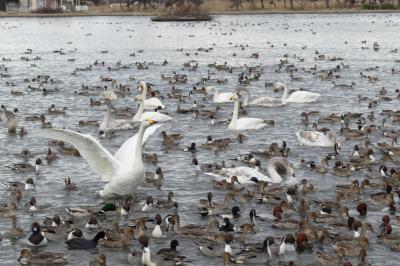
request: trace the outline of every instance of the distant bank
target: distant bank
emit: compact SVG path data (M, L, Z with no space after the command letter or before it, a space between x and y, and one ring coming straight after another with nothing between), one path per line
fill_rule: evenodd
M209 12L210 15L247 15L270 14L344 14L377 13L400 13L400 9L388 10L376 10L354 9L325 9L321 10L265 10L223 11ZM88 12L76 12L54 13L24 13L4 12L0 12L0 17L79 17L102 16L156 16L162 13L155 11L142 11L120 12L98 12L90 11Z

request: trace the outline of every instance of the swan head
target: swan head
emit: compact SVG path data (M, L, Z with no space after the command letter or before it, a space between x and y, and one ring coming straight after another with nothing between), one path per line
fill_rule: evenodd
M205 94L207 95L214 91L215 91L215 87L213 86L209 86L205 88Z
M143 122L142 122L145 126L149 126L154 124L158 122L150 118L147 119L143 120Z
M289 174L293 176L294 177L295 177L294 168L292 164L291 163L288 167Z
M142 81L139 81L137 84L137 89L140 93L144 88L147 88L147 86L146 82Z
M143 101L143 97L140 95L136 95L138 96L135 96L134 100L135 98L135 101Z
M230 97L230 100L233 101L237 101L238 99L238 95L234 95Z
M107 90L108 91L103 91L100 96L101 99L104 100L108 100L112 101L117 100L118 97L117 96L113 91Z

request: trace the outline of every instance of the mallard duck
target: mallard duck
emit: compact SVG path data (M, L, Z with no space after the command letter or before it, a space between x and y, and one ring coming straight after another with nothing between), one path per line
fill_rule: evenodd
M22 249L20 252L20 258L19 256L18 260L21 264L25 264L46 265L53 265L66 264L67 260L64 258L64 254L60 253L48 252L44 252L34 255L27 249Z

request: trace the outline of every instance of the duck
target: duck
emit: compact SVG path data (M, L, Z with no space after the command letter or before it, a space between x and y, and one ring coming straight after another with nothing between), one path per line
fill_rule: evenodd
M49 148L48 147L47 153L45 157L46 161L47 159L48 164L52 164L50 163L57 158L57 157L56 153Z
M35 197L31 197L30 201L25 204L26 211L31 212L29 213L33 213L37 211L38 211L38 209L36 203L37 202Z
M288 234L286 235L285 235L281 242L281 243L279 247L279 255L283 255L289 252L293 252L296 251L295 241L296 241L292 234Z
M161 187L161 186L164 181L164 176L161 167L157 167L155 173L153 177L146 177L145 182L146 185L149 186Z
M237 131L254 130L261 129L268 125L274 125L274 121L267 121L263 119L257 118L238 118L239 106L239 102L238 95L234 95L229 99L234 102L234 108L232 117L231 121L228 126L228 129L233 131Z
M96 216L94 215L90 215L89 219L85 225L85 228L92 229L97 229L99 228L99 224Z
M9 182L9 189L12 191L25 191L34 190L35 188L35 186L33 178L30 177L29 179L28 177L24 183L18 182Z
M136 227L134 231L134 235L135 239L139 240L140 242L140 238L143 236L146 236L146 230L145 232L146 227L145 223L146 223L145 219L141 218L139 218L136 222Z
M100 253L96 256L97 257L89 262L89 266L106 266L106 260L107 262L106 255L102 253Z
M146 199L145 203L141 209L142 213L143 212L151 211L154 206L154 200L152 196L148 196Z
M2 122L7 122L7 127L9 135L10 134L15 134L17 129L16 112L17 114L18 110L16 107L14 110L14 112L10 111L7 111L3 105L0 111L0 120L4 121Z
M48 113L52 115L64 115L67 113L65 112L68 108L66 107L61 108L63 109L57 109L55 105L53 103L48 109Z
M7 236L8 236L15 239L20 238L24 236L25 236L25 234L23 230L21 228L17 227L16 216L13 216L12 219L12 224L13 224L11 229L7 232Z
M169 193L168 191L167 199L165 200L158 199L157 204L156 204L158 208L169 209L170 209L176 206L176 202L173 199L174 194L171 190Z
M64 179L64 188L69 191L72 191L77 189L77 187L76 183L72 183L71 180L72 179L68 176L65 176Z
M20 255L18 259L18 262L25 265L25 264L44 265L63 265L67 263L67 261L64 257L64 254L60 253L50 252L44 252L33 255L32 254L28 249L23 249L20 251Z
M40 167L42 164L42 160L39 158L37 158L35 162L35 164L33 167L31 164L27 163L18 163L13 165L13 167L11 167L12 170L18 173L27 173L34 172L37 176L40 172Z
M131 227L127 227L124 231L122 235L120 235L119 239L111 240L107 239L109 238L103 240L101 243L101 245L102 245L109 248L125 248L131 245L131 239L133 235L133 230Z
M161 133L163 140L163 145L169 147L176 146L179 144L175 142L180 138L180 134L167 134L166 131L162 131Z
M101 197L109 197L115 194L120 195L128 194L139 185L143 183L144 179L144 169L142 155L142 145L146 140L160 125L148 127L157 122L149 119L142 122L138 133L124 142L120 149L116 152L114 156L101 145L96 139L89 135L65 129L42 129L40 136L44 137L53 138L71 143L78 149L81 155L96 172L100 175L102 180L108 182L101 191L98 192ZM132 149L134 152L133 157L132 155Z
M105 232L103 231L101 231L97 233L93 239L78 238L74 238L67 241L66 244L68 245L69 249L92 249L96 248L97 245L99 240L103 238L105 238Z
M0 217L15 217L16 215L17 206L15 202L10 202L12 203L2 206L0 206Z
M31 225L31 234L28 236L27 241L27 245L36 247L45 246L47 245L48 241L44 234L41 230L39 223L35 222Z
M164 238L163 233L161 229L162 219L161 220L161 216L158 212L158 214L156 214L155 219L156 226L154 228L151 234L152 237L155 238Z
M74 238L83 238L83 234L81 230L79 228L75 228L71 230L68 235L67 240L70 240Z

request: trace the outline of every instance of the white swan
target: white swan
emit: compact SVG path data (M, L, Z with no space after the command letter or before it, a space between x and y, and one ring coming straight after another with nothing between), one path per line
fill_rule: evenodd
M249 184L254 182L254 177L258 180L274 183L282 183L282 177L278 172L284 171L294 177L294 168L287 158L281 157L274 157L268 161L267 166L267 172L269 176L267 176L260 172L258 167L254 168L246 167L224 168L216 172L215 174L211 173L206 173L206 175L210 175L219 178L223 177L227 177L226 180L230 184L232 176L237 176L238 180L241 184Z
M205 92L206 90L206 95L209 94L213 93L213 103L222 103L229 102L231 101L231 97L235 95L235 93L228 92L220 93L219 92L217 88L213 86L207 86Z
M133 127L130 120L120 119L112 119L111 116L112 109L111 100L107 98L104 98L104 101L107 107L107 109L103 120L99 127L99 130L104 132L112 130L124 130L133 128Z
M246 89L246 97L243 104L245 106L258 106L271 107L275 107L280 106L286 104L284 103L283 103L281 98L275 98L267 96L260 97L250 101L250 93L249 89Z
M284 92L282 96L282 103L304 103L315 102L320 96L320 94L307 91L296 91L288 95L288 89L286 85L284 84L283 83L283 88Z
M115 194L122 195L131 194L134 189L144 181L144 173L145 171L142 158L142 145L150 135L151 136L160 125L156 125L148 128L147 127L156 122L152 120L147 120L142 122L138 133L124 142L114 156L108 151L92 136L65 129L44 129L40 131L42 137L51 138L71 143L79 152L93 170L102 177L102 181L108 182L105 186L103 190L99 191L100 196L105 197Z
M150 109L154 110L156 108L160 107L163 109L165 109L165 107L162 102L158 98L154 97L150 98L147 99L147 86L146 82L142 81L141 80L138 84L137 89L139 92L142 92L141 97L143 99L144 103L144 108L146 109ZM140 96L139 95L135 97L136 100L140 100Z
M296 135L299 141L300 145L311 146L332 147L334 147L335 143L340 143L339 139L337 137L334 133L328 132L326 133L318 131L301 131L296 133Z
M238 97L237 95L233 95L230 99L234 101L234 108L232 118L230 124L228 125L228 129L231 130L235 130L239 131L256 129L260 129L266 126L267 124L265 120L258 118L242 118L238 119L239 103Z
M172 120L172 117L169 116L158 112L153 111L143 112L144 110L144 104L145 106L142 96L138 97L139 101L139 106L138 110L134 116L132 120L134 123L139 122L148 119L150 119L161 122Z

